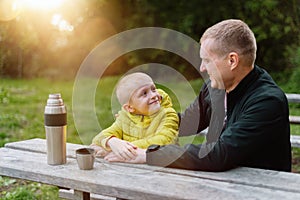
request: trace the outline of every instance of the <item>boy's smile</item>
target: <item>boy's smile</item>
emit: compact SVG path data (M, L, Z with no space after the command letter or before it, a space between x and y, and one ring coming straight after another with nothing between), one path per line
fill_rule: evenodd
M155 86L153 82L152 84L148 84L136 90L131 97L129 103L130 108L131 106L131 111L129 111L133 114L147 115L151 115L159 111L160 109L160 99L161 99L160 95L157 91Z

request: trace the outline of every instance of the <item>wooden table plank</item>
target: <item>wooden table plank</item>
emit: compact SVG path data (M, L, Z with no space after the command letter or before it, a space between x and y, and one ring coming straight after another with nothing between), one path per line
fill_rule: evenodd
M300 199L300 193L292 191L279 190L270 188L259 187L205 179L180 175L134 168L126 166L120 166L101 163L96 163L94 170L79 170L75 159L69 158L66 165L51 166L47 164L46 155L42 153L30 152L6 148L0 148L0 174L6 176L35 181L74 189L87 192L128 199L200 199L198 198L212 199Z
M31 139L22 141L7 143L6 142L5 147L13 149L17 149L22 150L29 151L33 152L46 153L47 150L46 141L45 139L35 138L36 139ZM66 145L67 157L70 157L75 158L75 150L82 147L87 146L85 145L75 144L71 143L67 143Z
M198 178L223 182L233 183L257 187L263 187L272 189L277 190L283 190L293 192L300 192L300 174L289 173L270 170L265 170L250 168L241 167L224 172L208 172L198 171L184 170L151 166L140 164L112 163L108 163L103 160L97 158L96 162L101 163L107 167L114 169L119 170L118 166L129 166L130 168L143 169L151 171L162 172L173 174L184 175L190 177ZM11 143L6 144L5 147L10 148L36 152L46 153L46 141L43 139L33 139L29 140ZM71 144L67 143L67 152L68 158L75 158L75 150L83 146L79 145Z

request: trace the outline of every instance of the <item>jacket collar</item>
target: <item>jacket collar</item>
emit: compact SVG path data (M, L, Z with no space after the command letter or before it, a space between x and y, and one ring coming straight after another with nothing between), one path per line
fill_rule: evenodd
M248 92L249 87L259 78L259 67L255 65L253 69L244 77L234 90L233 90L227 94L227 98L228 104L230 104L231 105L236 103L236 100L241 99L242 96L244 96L244 94Z

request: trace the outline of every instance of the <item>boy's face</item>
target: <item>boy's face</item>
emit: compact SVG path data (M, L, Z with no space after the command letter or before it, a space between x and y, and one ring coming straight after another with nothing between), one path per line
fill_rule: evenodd
M153 84L149 84L142 87L136 90L131 97L129 103L130 107L132 108L131 113L135 114L146 115L151 115L159 111L160 109L160 99L161 99L160 95L157 91L155 86L154 83Z

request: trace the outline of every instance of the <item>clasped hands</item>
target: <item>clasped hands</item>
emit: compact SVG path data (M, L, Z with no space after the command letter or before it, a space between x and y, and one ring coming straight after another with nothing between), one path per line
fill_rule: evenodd
M110 162L120 162L139 163L143 163L146 161L143 157L144 153L145 155L145 151L146 150L137 148L136 146L131 143L127 141L125 141L115 137L111 137L107 142L107 146L110 147L111 151L107 151L101 147L93 144L90 146L95 149L96 155L97 156L102 157L106 160Z

